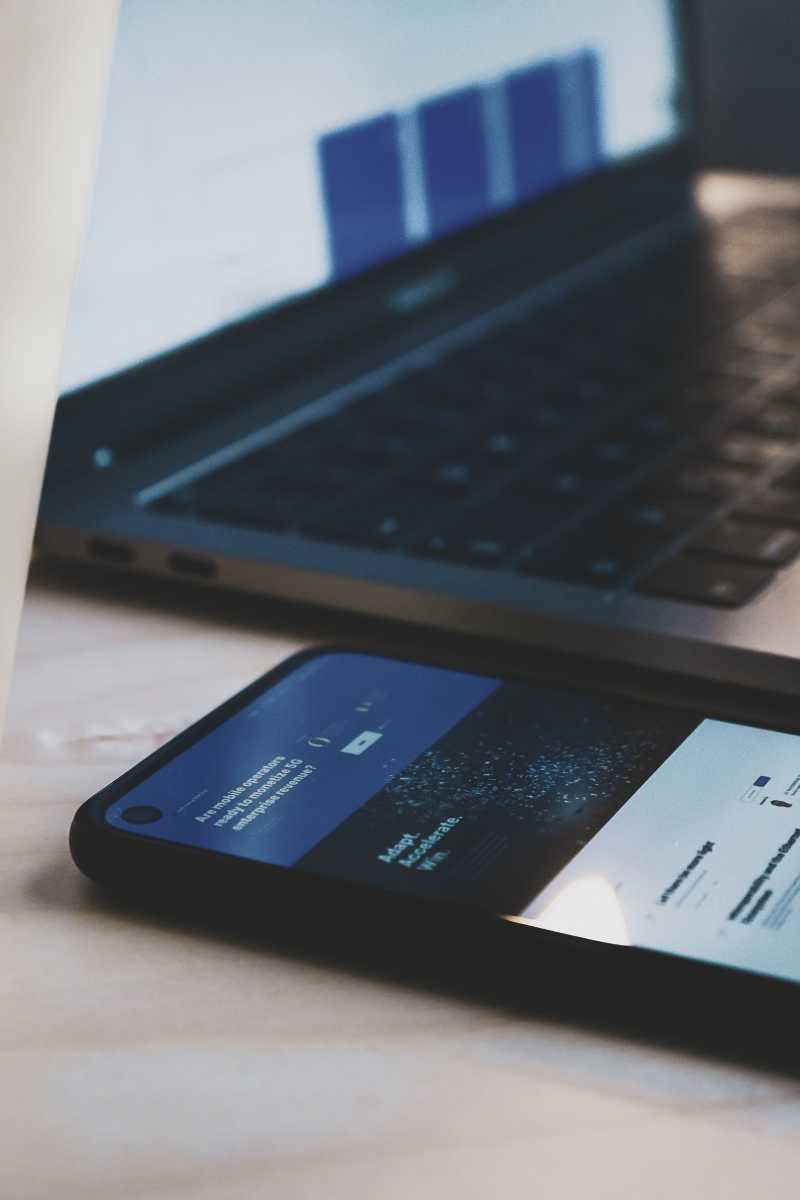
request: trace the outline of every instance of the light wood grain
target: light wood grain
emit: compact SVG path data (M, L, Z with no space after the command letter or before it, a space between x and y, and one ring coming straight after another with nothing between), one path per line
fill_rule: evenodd
M174 732L309 638L331 633L305 618L227 599L193 600L190 593L133 592L37 576L29 587L0 774L0 917L4 960L0 985L0 1051L2 1055L0 1194L4 1200L277 1198L546 1197L729 1198L794 1194L800 1158L800 1084L790 1079L543 1022L205 934L144 920L102 901L71 865L65 839L72 812L82 799Z

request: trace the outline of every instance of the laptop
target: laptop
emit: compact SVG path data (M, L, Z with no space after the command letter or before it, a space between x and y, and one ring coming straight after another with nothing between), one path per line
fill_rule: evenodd
M0 228L0 417L4 431L0 445L0 548L3 566L0 587L0 732L2 728L40 489L58 388L60 360L71 286L77 262L80 234L88 205L93 156L102 113L102 99L112 47L114 5L106 0L85 0L62 7L38 0L3 3L0 42Z
M707 215L697 203L694 5L660 0L389 4L204 5L164 0L122 7L90 233L76 293L38 536L42 552L56 557L405 621L792 692L800 685L800 341L800 192L764 188L729 220Z

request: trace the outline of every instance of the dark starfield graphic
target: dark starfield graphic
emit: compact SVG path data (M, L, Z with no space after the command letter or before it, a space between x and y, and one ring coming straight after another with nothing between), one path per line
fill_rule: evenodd
M514 685L496 692L422 755L302 859L300 865L324 874L355 878L406 891L449 896L512 912L524 906L594 835L695 727L696 721L671 711L626 701Z

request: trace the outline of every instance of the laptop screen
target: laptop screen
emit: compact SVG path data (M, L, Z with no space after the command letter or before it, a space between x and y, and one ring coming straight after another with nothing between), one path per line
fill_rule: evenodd
M436 0L295 0L291 3L209 0L123 0L92 214L74 299L61 383L67 391L246 316L394 259L420 246L569 185L573 180L676 140L681 135L679 59L669 0Z

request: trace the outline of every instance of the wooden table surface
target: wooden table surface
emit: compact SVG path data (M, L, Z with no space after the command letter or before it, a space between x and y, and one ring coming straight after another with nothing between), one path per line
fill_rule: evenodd
M258 603L113 584L34 572L28 591L0 772L0 914L3 960L0 982L0 1198L14 1200L316 1198L474 1197L721 1198L796 1195L800 1153L800 1082L764 1071L550 1023L325 964L294 959L253 945L137 917L102 900L71 864L65 837L78 803L174 732L299 645L342 632Z

